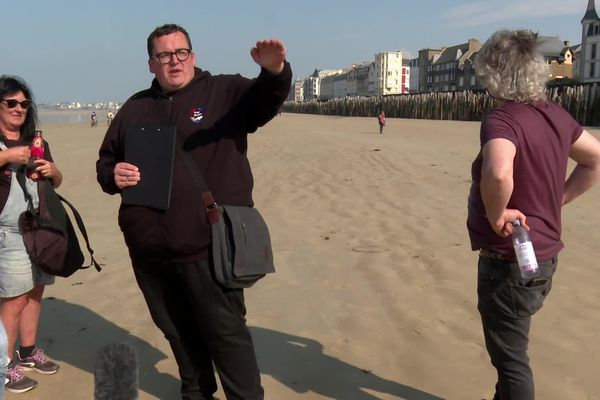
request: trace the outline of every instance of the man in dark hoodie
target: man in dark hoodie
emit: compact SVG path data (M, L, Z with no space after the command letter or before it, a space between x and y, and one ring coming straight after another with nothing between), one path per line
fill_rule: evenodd
M242 289L223 289L210 274L210 227L200 193L180 156L181 152L176 151L173 166L170 206L165 210L121 203L119 214L119 223L129 250L136 279L146 301L153 320L168 340L178 364L182 385L182 398L187 400L212 399L217 387L213 367L214 363L227 399L263 399L264 395L251 336L245 322L245 306ZM103 190L110 194L119 193L143 180L137 166L124 162L124 134L132 126L174 126L177 131L176 144L188 153L209 187L217 203L247 206L253 206L252 193L253 179L247 156L247 136L274 117L287 96L291 83L291 73L283 43L274 39L258 41L251 51L252 58L262 68L258 78L249 79L236 75L213 75L195 67L196 59L188 33L181 26L170 24L156 28L147 39L149 69L156 76L150 88L131 96L118 113L109 128L100 149L97 164L97 179Z

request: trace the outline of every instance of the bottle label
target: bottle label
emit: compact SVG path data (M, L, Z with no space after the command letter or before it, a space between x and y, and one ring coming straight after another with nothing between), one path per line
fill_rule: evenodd
M518 262L520 268L522 273L530 274L538 272L538 265L533 246L531 241L526 242L522 243L514 246L515 252Z

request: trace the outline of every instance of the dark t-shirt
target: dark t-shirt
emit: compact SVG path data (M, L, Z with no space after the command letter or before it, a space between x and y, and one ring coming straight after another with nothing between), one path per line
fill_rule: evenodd
M11 176L9 168L9 164L0 166L0 212L4 207L9 195L11 183ZM31 141L9 140L2 137L4 136L0 134L0 138L8 148L19 146L28 146ZM44 159L51 161L53 161L48 144L45 140L44 142Z
M508 102L493 110L485 116L481 126L480 139L482 149L490 139L501 138L511 141L516 147L513 171L514 187L507 208L518 209L526 215L531 237L538 260L545 260L555 257L563 246L560 236L561 232L561 210L568 160L571 144L577 140L583 131L582 127L559 105L551 102L540 101L532 104ZM482 248L502 254L511 259L515 259L514 252L510 238L502 238L495 233L487 220L479 186L481 178L482 156L481 150L472 165L472 183L468 200L468 216L467 223L472 249L477 250Z

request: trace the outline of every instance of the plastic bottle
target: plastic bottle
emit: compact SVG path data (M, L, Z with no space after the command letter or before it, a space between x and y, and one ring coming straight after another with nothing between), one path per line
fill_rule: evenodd
M38 166L33 161L40 159L44 159L44 148L42 132L41 130L35 130L34 135L30 149L31 149L31 157L28 164L27 173L27 177L34 181L38 181L42 178L40 173L34 169Z
M513 228L512 241L520 271L522 277L526 279L535 278L539 276L539 268L533 246L526 228L521 225L519 219L512 222Z

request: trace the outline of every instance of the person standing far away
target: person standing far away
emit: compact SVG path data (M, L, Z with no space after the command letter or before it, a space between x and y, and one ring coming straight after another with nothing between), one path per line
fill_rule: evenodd
M252 193L253 179L247 155L248 136L273 118L286 98L290 88L292 75L283 43L276 39L259 40L249 53L261 69L257 78L249 79L236 75L213 75L196 67L196 56L187 31L179 25L167 24L155 29L147 38L148 65L155 78L149 88L130 97L116 115L101 145L96 166L98 183L109 194L121 193L144 179L138 167L124 161L123 138L130 126L176 127L176 142L182 151L175 150L170 205L165 211L143 206L121 204L118 220L131 256L133 270L154 322L168 340L179 368L182 400L212 399L217 387L213 368L214 364L227 399L264 399L252 338L245 322L246 312L243 289L226 289L220 286L212 276L210 267L211 231L199 189L191 183L192 177L180 155L184 151L188 153L209 187L217 203L253 207Z
M110 126L114 117L114 115L112 111L110 109L107 113L107 126Z
M497 373L494 400L533 400L535 396L533 373L529 364L528 352L529 334L532 317L541 307L551 288L559 251L564 247L561 238L561 208L589 189L600 177L600 143L586 131L559 105L544 99L545 85L549 75L546 61L536 50L536 34L529 31L502 30L493 34L482 47L474 63L477 78L497 101L497 106L483 117L480 135L480 150L472 165L472 184L469 192L467 225L472 249L479 251L478 268L478 307L481 317L486 348ZM528 230L539 264L539 277L522 278L511 239L515 219ZM576 166L566 180L568 158L575 160Z
M383 134L383 131L386 121L385 115L383 111L382 110L378 117L378 121L380 134Z
M97 126L97 115L95 111L92 111L91 116L91 127L93 127Z
M62 174L53 161L48 144L44 140L44 159L35 160L34 165L30 165L31 151L29 146L32 142L37 121L37 109L33 103L31 90L25 82L14 76L2 75L0 80L0 202L2 209L0 216L0 316L8 338L7 352L0 351L0 369L4 369L5 365L4 361L9 361L4 388L12 393L22 393L37 387L37 381L26 376L23 372L32 370L39 374L50 375L59 371L59 366L46 358L44 351L36 346L36 338L42 306L42 298L45 286L54 283L54 277L42 271L33 264L25 248L18 221L21 214L29 208L24 189L28 193L34 206L37 207L39 200L36 180L25 172L33 169L41 175L42 179L49 179L55 187L61 186Z

